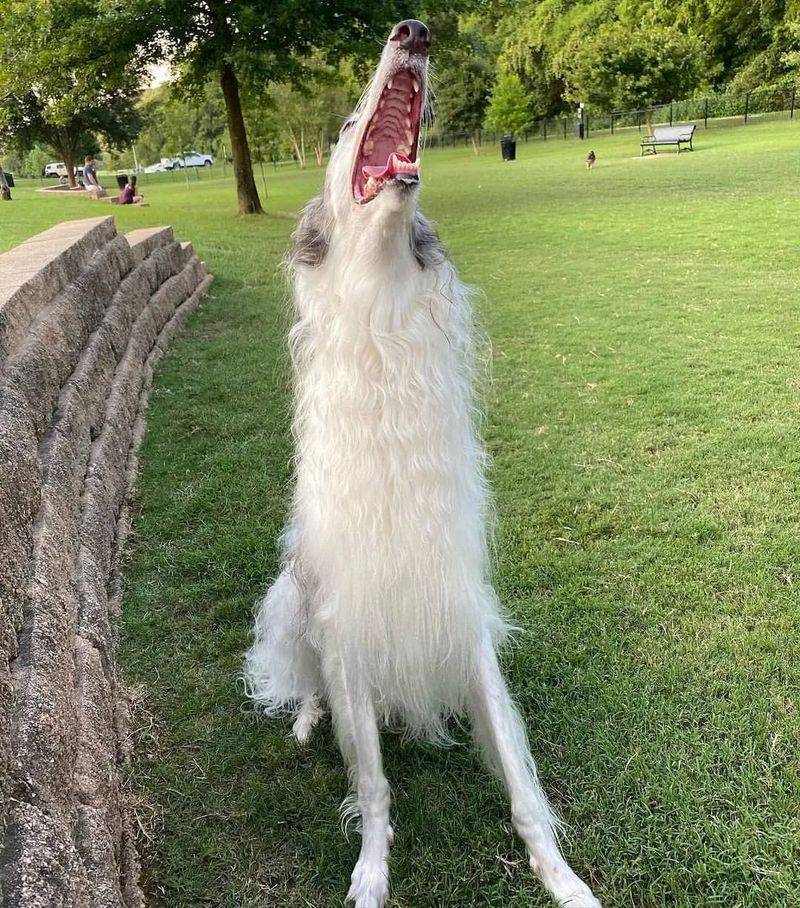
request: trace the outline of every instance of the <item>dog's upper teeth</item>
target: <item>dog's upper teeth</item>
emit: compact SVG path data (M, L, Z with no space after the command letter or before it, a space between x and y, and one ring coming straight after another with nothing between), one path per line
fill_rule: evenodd
M393 78L391 79L389 79L387 83L387 89L391 90L391 89L393 85Z
M407 103L406 108L407 112L410 113L412 109L412 105L409 101L409 103Z
M406 117L405 120L405 126L408 128L412 127L411 126L411 121L410 117Z
M412 130L408 129L405 134L405 137L408 144L410 146L414 143L414 135Z
M374 141L370 139L364 142L363 150L366 154L370 154L373 150L374 146Z
M415 93L418 93L420 89L420 85L418 81L414 78L412 76L412 82L413 88Z

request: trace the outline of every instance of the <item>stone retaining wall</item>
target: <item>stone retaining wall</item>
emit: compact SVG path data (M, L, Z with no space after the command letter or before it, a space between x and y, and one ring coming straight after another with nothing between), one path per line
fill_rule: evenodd
M0 256L0 798L0 904L5 908L139 906L138 864L122 796L121 780L127 749L125 700L117 677L114 655L120 609L120 556L128 525L128 497L137 467L136 453L144 431L144 414L154 369L174 332L181 327L212 280L187 244L177 243L170 228L144 229L119 237L111 216L63 223Z

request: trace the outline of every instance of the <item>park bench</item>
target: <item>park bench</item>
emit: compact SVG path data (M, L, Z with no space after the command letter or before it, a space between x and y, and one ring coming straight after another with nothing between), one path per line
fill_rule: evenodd
M641 155L644 156L646 147L651 149L653 154L657 154L657 146L675 145L680 153L682 145L688 145L689 150L693 150L692 140L696 125L692 125L664 126L654 127L651 135L641 142Z

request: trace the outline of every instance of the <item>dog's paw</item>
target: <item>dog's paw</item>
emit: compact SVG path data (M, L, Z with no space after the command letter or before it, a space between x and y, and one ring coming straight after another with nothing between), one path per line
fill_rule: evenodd
M353 872L351 879L351 885L347 895L346 901L353 902L356 908L383 908L389 896L388 867L387 863L369 863L359 860Z
M301 745L307 744L316 725L324 714L324 711L312 702L307 702L301 708L292 726L292 734Z
M304 745L308 743L311 737L316 722L308 716L300 716L294 722L292 726L292 734L299 744Z
M549 863L543 865L532 859L531 866L561 908L602 908L601 904L588 887L572 870L564 861Z
M579 891L568 895L564 898L559 900L559 905L563 908L602 908L600 901L591 892L588 887L584 887L583 891Z
M554 887L552 891L560 908L602 908L600 901L595 897L589 888L576 876L575 879L564 886Z

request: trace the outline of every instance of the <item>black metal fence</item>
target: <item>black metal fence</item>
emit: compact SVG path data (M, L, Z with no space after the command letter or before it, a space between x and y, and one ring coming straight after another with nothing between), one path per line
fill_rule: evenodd
M723 94L702 98L677 101L635 110L604 112L585 110L583 118L583 138L629 131L648 132L653 126L692 123L706 128L741 125L759 121L800 118L800 93L795 86L735 94ZM535 120L517 139L523 141L580 139L578 115ZM480 146L497 144L501 137L499 133L483 130L474 134L442 132L434 127L427 132L426 141L427 147L447 147L468 146L473 143Z

